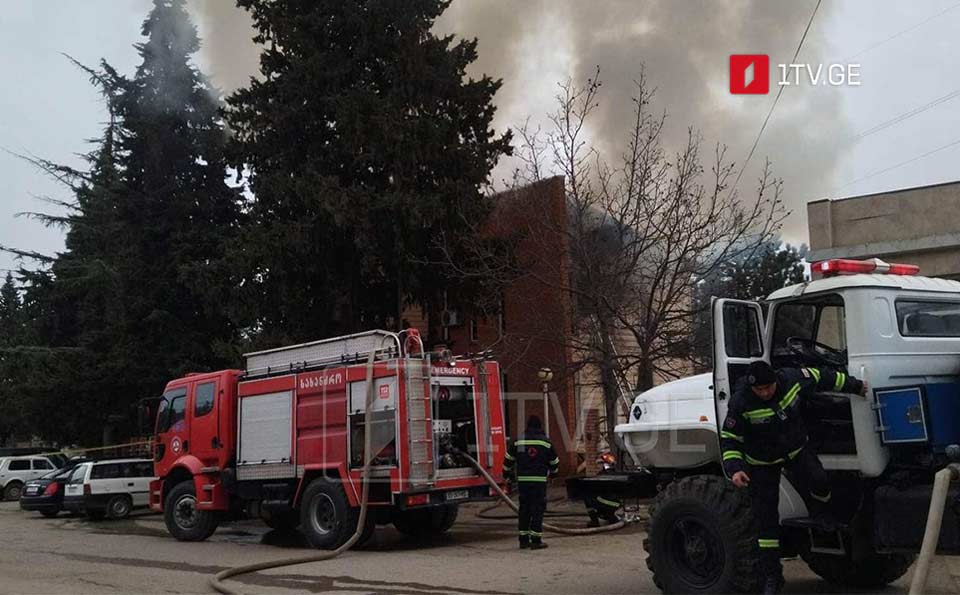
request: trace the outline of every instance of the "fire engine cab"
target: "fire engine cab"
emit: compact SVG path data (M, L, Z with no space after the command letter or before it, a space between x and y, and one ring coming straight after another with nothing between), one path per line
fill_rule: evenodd
M345 542L357 529L361 492L365 432L371 432L370 511L361 542L371 536L375 525L393 523L402 533L417 534L445 532L455 522L460 502L491 499L491 487L461 455L468 452L501 484L505 440L498 364L492 361L459 359L426 353L415 330L395 333L380 330L246 354L246 369L193 374L168 382L158 408L154 451L156 480L150 484L150 507L163 513L168 530L178 540L199 541L211 536L221 519L255 515L274 528L300 528L314 547L334 548ZM367 371L372 353L373 400L367 411Z

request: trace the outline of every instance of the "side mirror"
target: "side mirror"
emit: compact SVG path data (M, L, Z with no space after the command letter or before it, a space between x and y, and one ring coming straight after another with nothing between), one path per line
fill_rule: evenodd
M157 406L162 397L148 397L139 400L137 406L138 431L140 436L149 436L153 434L155 425Z

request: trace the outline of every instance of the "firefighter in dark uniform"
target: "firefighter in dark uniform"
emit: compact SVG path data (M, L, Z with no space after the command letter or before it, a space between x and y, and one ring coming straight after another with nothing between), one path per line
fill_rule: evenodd
M589 495L585 497L585 502L590 520L587 525L589 527L599 527L601 518L608 524L613 524L620 521L617 512L622 504L621 502L600 496L596 495Z
M806 447L807 431L800 415L800 402L817 391L832 391L865 395L867 387L865 383L842 372L812 367L796 369L786 368L775 370L766 362L757 361L750 364L746 375L737 386L730 400L726 418L721 431L721 446L724 471L737 487L750 487L752 505L760 527L758 542L760 557L761 584L764 593L777 593L783 585L779 538L779 487L782 468L789 470L794 488L809 495L808 506L813 515L828 517L826 508L831 499L829 480L816 454Z
M549 476L557 473L559 463L559 459L549 439L543 432L541 420L536 416L530 416L526 429L522 437L516 440L505 455L504 471L509 472L515 469L519 495L519 520L518 524L520 548L540 549L548 547L542 540L542 529L543 519L546 508L547 482Z

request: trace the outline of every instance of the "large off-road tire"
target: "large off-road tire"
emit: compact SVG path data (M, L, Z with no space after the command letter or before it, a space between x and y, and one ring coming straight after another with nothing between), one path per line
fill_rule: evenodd
M667 485L649 508L648 536L644 541L647 557L647 565L657 586L666 593L716 593L751 592L757 589L759 553L757 542L758 528L745 490L739 490L722 476L699 475L680 479Z
M303 533L312 546L321 549L335 549L347 541L356 530L359 509L351 507L341 484L327 477L319 477L311 482L304 492L300 504L300 525Z
M214 533L219 523L219 517L215 512L198 510L195 489L193 480L185 480L175 485L168 494L164 506L164 521L169 533L179 541L203 541Z
M15 501L19 500L22 493L23 485L20 481L12 481L3 489L3 501Z
M115 520L123 519L128 517L132 509L132 502L129 496L125 495L115 495L107 502L105 510L108 518Z
M916 558L911 554L884 554L874 553L855 560L850 555L842 556L814 553L807 551L800 554L812 571L828 582L841 586L859 588L879 588L894 582L905 574Z
M403 534L419 538L442 534L451 528L457 519L459 507L456 503L447 505L402 511L396 511L393 520L394 527Z

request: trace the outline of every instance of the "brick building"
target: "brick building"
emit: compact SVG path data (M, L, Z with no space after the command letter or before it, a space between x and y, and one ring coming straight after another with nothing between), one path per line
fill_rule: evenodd
M565 233L559 231L568 224L563 177L554 177L519 189L498 194L495 198L496 208L490 219L491 234L502 236L516 233L520 238L515 254L524 273L508 285L503 294L499 315L488 316L466 313L450 302L443 316L432 316L418 308L407 311L403 317L426 337L442 340L456 354L475 353L490 349L501 367L503 384L507 398L506 409L508 436L515 437L522 432L527 415L535 414L544 417L542 385L537 372L544 367L550 368L555 375L549 383L550 401L550 435L557 448L561 461L561 474L574 473L577 468L577 421L576 374L571 371L572 356L569 339L573 324L569 292L564 290L569 281L570 267ZM439 328L429 328L428 320L440 321Z

